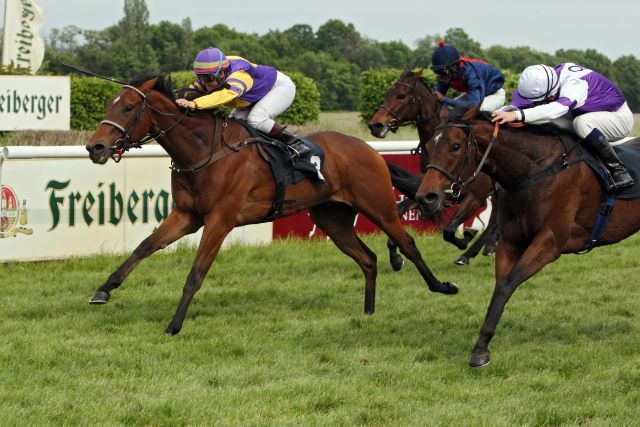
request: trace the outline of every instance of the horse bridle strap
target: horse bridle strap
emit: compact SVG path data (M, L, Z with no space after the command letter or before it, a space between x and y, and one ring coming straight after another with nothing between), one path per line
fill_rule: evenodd
M417 119L401 121L397 119L398 114L387 107L384 103L378 107L385 110L394 120L388 125L390 129L393 129L410 124L417 124L428 121L439 114L441 103L437 102L437 107L434 113L426 117L421 115ZM417 84L423 80L418 79L413 87L405 82L395 82L393 86L403 86L409 88L411 92L411 99L416 100L420 107L420 113L422 114L424 110L424 105L421 99L417 94Z
M462 181L462 176L471 162L471 145L475 147L477 153L479 152L477 142L473 136L472 131L472 126L467 123L445 123L435 129L442 129L450 127L456 127L464 129L468 131L467 143L464 160L457 173L454 176L441 166L436 164L428 164L425 169L435 169L452 182L451 187L449 191L455 200L459 199L461 193L464 188L475 181L480 173L492 149L494 143L497 139L499 132L499 125L496 121L491 139L475 170L466 180Z
M141 120L147 105L153 110L164 115L173 115L159 110L149 104L147 95L132 85L123 85L122 88L130 89L136 92L142 97L143 101L140 109L136 114L135 118L132 122L126 129L118 123L107 119L101 121L100 124L106 124L114 127L122 133L123 137L116 140L110 148L116 152L110 157L117 163L121 160L123 153L132 148L140 148L151 141L162 137L168 132L178 125L186 116L187 110L180 119L171 124L168 128L161 131L154 135L147 135L138 141L131 141L130 133L138 122Z

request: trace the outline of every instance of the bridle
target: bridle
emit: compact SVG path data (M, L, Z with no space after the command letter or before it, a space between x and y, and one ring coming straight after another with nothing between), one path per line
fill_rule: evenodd
M413 104L418 104L420 109L420 113L414 120L399 120L400 115L397 111L393 111L384 103L379 107L387 112L393 119L386 125L392 132L396 132L399 127L411 124L417 124L430 121L433 118L439 115L440 109L442 104L440 102L436 102L437 106L435 112L425 117L424 113L426 109L422 99L418 91L418 84L423 84L429 90L431 89L425 84L421 78L418 78L413 86L404 82L398 81L395 82L392 87L401 86L409 88L410 92L410 98L409 102Z
M161 111L151 105L148 101L148 94L144 93L134 86L124 84L121 88L126 89L130 89L139 94L142 98L141 106L134 119L126 128L118 123L111 120L103 120L99 123L112 126L121 132L123 136L116 140L110 148L113 153L110 157L117 163L120 161L124 153L132 148L140 148L151 141L162 137L176 126L186 117L188 110L185 110L184 114L167 128L152 135L148 134L138 141L133 141L130 136L131 132L142 118L147 106L154 111L160 114L172 116L176 114Z
M499 130L499 125L496 121L491 139L482 157L478 162L477 167L467 179L463 180L466 171L471 164L472 152L472 146L475 151L475 156L478 160L479 149L477 141L473 135L473 129L471 123L453 122L449 122L436 127L436 130L440 130L454 127L463 129L467 134L465 152L463 160L457 171L452 174L443 167L437 164L429 163L426 167L425 174L427 169L433 169L439 172L452 182L450 189L444 192L450 194L454 202L457 202L464 188L475 181L480 173L497 138Z

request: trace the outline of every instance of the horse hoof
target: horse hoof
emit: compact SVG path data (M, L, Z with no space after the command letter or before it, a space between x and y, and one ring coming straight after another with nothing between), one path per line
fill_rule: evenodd
M91 304L104 304L108 302L110 298L110 294L108 292L104 291L96 291L96 292L89 302Z
M171 324L165 329L166 333L173 336L177 334L181 331L181 329L180 327L172 326Z
M392 260L391 263L392 269L395 271L400 271L403 267L404 263L404 259L402 257L398 257L399 259Z
M486 352L479 352L473 353L469 362L469 366L473 368L477 368L485 366L489 364L490 362L490 354L487 350Z
M483 251L483 256L490 256L495 254L496 252L496 248L494 247L485 247Z
M461 256L457 258L453 261L454 265L462 266L466 266L469 265L469 260L466 256L462 255Z
M446 288L444 292L442 293L449 295L457 294L459 291L459 289L455 283L451 282L443 282L443 284Z

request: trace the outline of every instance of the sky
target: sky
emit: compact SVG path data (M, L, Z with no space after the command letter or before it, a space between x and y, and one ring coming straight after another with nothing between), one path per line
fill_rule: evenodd
M499 44L508 47L527 46L546 53L553 53L559 49L594 49L613 60L624 55L633 55L640 60L640 0L542 0L516 1L446 0L442 1L424 0L247 0L240 2L213 0L146 0L152 25L164 20L179 23L185 18L190 17L193 30L221 23L241 32L263 34L271 30L284 30L296 24L308 24L315 30L330 19L337 19L352 24L361 35L380 42L401 40L411 48L415 48L415 41L428 35L443 34L450 28L460 27L484 48ZM33 0L43 9L45 22L41 35L46 37L51 29L74 25L83 29L100 30L117 23L123 16L124 0ZM4 20L4 6L1 11Z

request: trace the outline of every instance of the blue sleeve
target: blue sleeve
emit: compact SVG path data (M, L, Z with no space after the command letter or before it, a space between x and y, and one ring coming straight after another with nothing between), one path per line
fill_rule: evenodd
M436 82L435 90L436 90L442 94L445 95L449 88L449 86L444 84L440 82L438 82L437 84Z
M463 74L463 79L467 88L466 95L461 99L457 99L445 98L444 103L453 107L461 107L470 108L475 106L481 104L484 99L485 95L484 82L479 78L478 74L471 65L468 69L466 66L462 68Z

